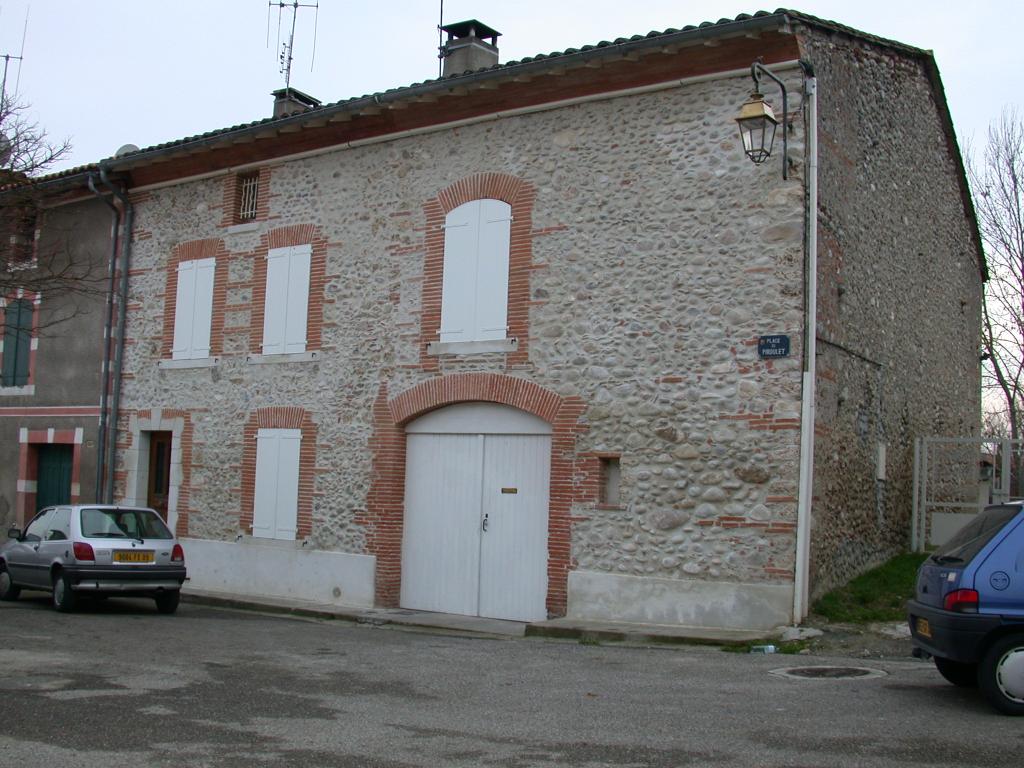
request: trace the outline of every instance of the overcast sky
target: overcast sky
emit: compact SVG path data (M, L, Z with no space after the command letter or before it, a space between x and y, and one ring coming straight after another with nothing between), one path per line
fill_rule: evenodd
M285 85L278 63L278 12L264 0L0 0L0 54L19 55L27 11L28 29L23 62L9 62L7 93L17 85L20 98L31 105L32 116L54 138L70 137L75 149L54 171L102 160L128 142L145 147L270 116L272 101L270 92ZM987 128L1006 106L1021 105L1024 50L1018 35L1024 21L1024 3L1001 0L906 2L902 0L805 0L793 8L868 32L934 51L959 139L983 142ZM440 0L319 0L319 10L299 9L291 85L327 103L436 78ZM475 18L504 33L498 41L502 62L622 37L775 8L720 0L444 0L445 23ZM281 41L287 39L291 10L282 13Z

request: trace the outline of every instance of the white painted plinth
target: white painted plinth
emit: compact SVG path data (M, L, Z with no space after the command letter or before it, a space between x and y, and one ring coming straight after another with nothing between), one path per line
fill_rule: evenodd
M186 566L189 578L185 588L242 596L286 598L347 607L372 607L374 603L374 583L375 557L302 548L293 542L265 542L249 538L234 542L186 538L181 540L186 556Z
M569 573L567 617L576 619L690 626L695 627L766 630L792 623L793 588L791 584L731 583L648 578L589 571L574 571Z

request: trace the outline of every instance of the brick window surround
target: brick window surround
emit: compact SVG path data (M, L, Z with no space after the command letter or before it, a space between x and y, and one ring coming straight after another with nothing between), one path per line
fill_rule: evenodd
M252 306L250 325L250 353L262 355L262 348L266 295L267 257L270 249L310 244L312 248L310 266L306 345L307 352L322 349L323 315L323 303L326 284L327 240L321 235L319 227L311 224L303 224L273 229L261 237L260 246L255 254L252 288Z
M317 428L309 412L297 407L270 407L256 410L245 424L242 461L240 530L251 536L255 504L257 441L258 430L262 428L277 429L298 429L302 432L299 461L299 479L296 539L300 540L308 538L312 532L312 503L314 494Z
M464 203L483 198L501 200L511 206L507 319L508 335L518 340L518 349L507 354L506 365L511 366L528 362L530 275L534 268L532 249L532 214L536 193L531 183L516 177L499 173L482 173L465 178L443 190L424 204L426 230L419 345L421 368L436 372L440 366L437 357L427 355L427 344L439 340L441 316L445 234L444 225L447 214Z
M225 310L228 276L228 264L230 255L221 239L204 239L180 243L172 249L167 268L163 325L161 343L161 359L171 359L174 334L178 280L178 264L185 261L212 258L216 259L214 279L210 337L210 357L216 357L223 353Z
M269 205L271 173L271 168L261 168L258 172L258 196L255 216L248 218L243 222L239 215L242 198L242 180L257 172L232 173L225 177L223 183L223 195L221 227L228 227L242 223L258 222L267 220L269 216Z
M580 397L563 397L523 378L489 373L466 373L430 379L389 399L386 385L382 384L373 408L374 432L370 440L372 463L371 483L365 512L359 514L356 521L365 528L367 552L376 556L375 603L382 606L397 607L400 599L406 460L406 424L432 410L456 403L476 401L508 405L537 416L552 425L548 529L548 590L546 604L549 616L562 616L566 613L568 572L574 567L571 558L571 509L574 502L586 500L576 492L577 478L580 471L576 449L577 436L587 428L580 420L586 406Z
M22 527L35 515L36 509L38 471L38 455L39 447L44 445L59 444L72 445L72 466L70 496L70 504L77 504L80 500L80 482L83 434L83 428L63 429L31 429L21 428L19 435L19 462L16 503L16 519Z

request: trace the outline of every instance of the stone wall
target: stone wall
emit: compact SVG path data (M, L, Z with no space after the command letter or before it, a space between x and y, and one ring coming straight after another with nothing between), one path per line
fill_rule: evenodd
M977 436L980 424L979 348L981 285L979 259L960 192L957 169L922 60L821 30L804 30L805 57L814 65L819 85L820 185L817 439L811 591L817 596L907 547L912 505L913 440L924 435ZM879 445L885 447L884 480L877 479Z
M440 358L438 373L487 372L518 376L585 405L575 449L576 486L595 489L593 454L621 454L621 507L601 508L594 493L580 493L572 508L571 555L578 569L684 580L788 583L792 580L798 453L802 303L803 189L800 173L783 183L777 165L750 165L739 149L733 117L749 91L749 79L736 78L561 108L291 161L270 167L269 216L252 227L224 227L224 178L205 179L153 190L139 197L124 401L129 412L161 408L188 411L193 428L187 514L189 536L227 540L242 532L244 427L257 409L288 406L302 409L316 425L316 468L309 546L358 554L367 550L364 514L372 478L373 409L383 384L392 397L439 374L422 366L421 339L437 330L420 327L427 239L425 206L444 189L486 171L511 175L533 188L527 360L503 354ZM255 272L268 232L310 224L326 242L322 337L317 360L279 364L247 363L246 352L254 348ZM222 239L227 258L223 353L216 367L183 369L161 368L168 260L183 241ZM769 362L757 360L757 336L785 332L794 341L791 358ZM802 130L792 138L799 158Z

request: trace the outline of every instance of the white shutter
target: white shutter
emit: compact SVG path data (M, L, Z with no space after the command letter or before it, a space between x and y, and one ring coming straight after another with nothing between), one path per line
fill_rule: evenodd
M504 339L507 335L507 313L511 207L502 201L490 199L480 199L463 204L449 213L446 219L440 338L442 342Z
M172 359L192 359L209 357L215 258L181 261L177 268L178 277L176 296L174 332L172 351Z
M286 353L300 353L306 351L306 341L311 255L311 244L292 247L289 259L287 302L284 344Z
M508 296L511 208L508 204L498 200L486 199L481 201L479 231L476 289L476 319L474 331L474 340L488 340L505 339L507 335L507 304Z
M287 301L287 294L290 248L280 248L270 250L267 257L267 269L262 353L267 355L274 354L283 354L285 350L285 337Z
M441 326L439 341L445 342L474 340L473 329L475 324L476 258L479 235L479 215L480 201L472 201L455 208L446 216L442 292Z
M195 261L195 278L194 311L192 323L191 349L193 358L205 358L210 356L210 345L215 264L214 257Z
M276 513L275 538L290 540L296 539L299 471L301 436L301 430L289 429L291 430L279 430L279 456Z
M276 438L275 430L259 429L257 439L256 473L254 497L253 537L273 538L276 525L276 510L279 455L279 442Z
M267 355L302 352L306 351L306 338L311 257L311 245L307 245L279 248L270 250L267 257L267 277L262 352Z
M257 451L253 527L253 536L258 537L291 540L296 539L299 466L301 431L294 429L259 429L257 436Z
M192 335L192 320L194 313L193 303L196 271L194 261L182 261L177 265L177 285L172 355L172 359L182 359L190 357L190 350Z

